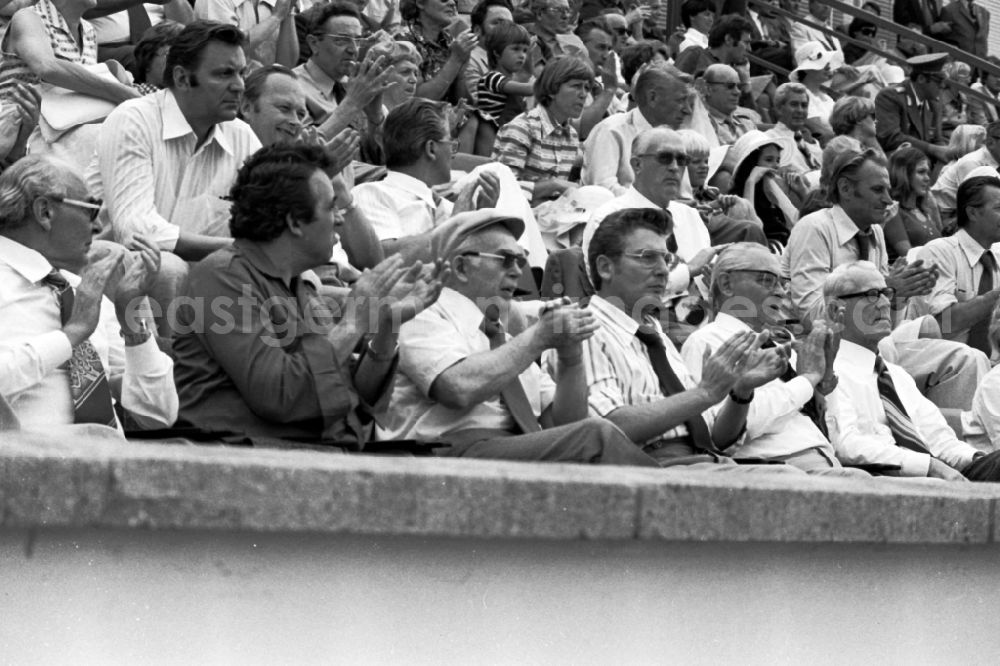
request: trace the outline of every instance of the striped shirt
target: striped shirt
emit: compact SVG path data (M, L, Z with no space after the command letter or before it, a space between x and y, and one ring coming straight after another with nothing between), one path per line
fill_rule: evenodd
M58 59L82 65L92 65L97 63L97 44L95 31L90 22L80 19L80 31L83 38L82 47L78 44L64 17L50 0L39 0L38 4L25 9L37 13L45 27L53 55ZM9 23L0 40L0 50L2 50L2 65L0 65L0 89L10 88L16 79L37 83L38 79L27 64L17 53L12 51L9 39Z
M491 117L498 128L504 126L525 109L524 98L519 95L505 93L502 88L511 79L498 71L493 70L485 73L479 80L476 88L477 94L477 107L479 111Z
M534 182L551 178L569 179L573 167L582 162L582 150L576 130L569 124L555 125L546 108L540 106L521 114L498 131L491 158L508 166L526 190L532 190Z
M591 298L589 306L600 326L591 338L583 342L583 359L589 391L588 403L592 415L604 417L621 407L652 402L664 398L646 347L635 335L640 324L611 302L596 295ZM668 361L681 382L688 391L697 385L676 348L663 332L658 321L654 317L646 316L644 324L655 328L664 340ZM641 444L648 444L658 440L685 437L688 433L686 426L682 424ZM711 429L719 409L716 405L702 414ZM548 351L545 357L546 370L551 373L557 358Z
M162 249L174 250L182 227L186 232L223 237L229 237L229 203L221 198L227 196L242 163L262 145L247 124L239 119L216 124L200 148L194 131L181 111L171 89L122 103L113 111L101 126L94 159L88 172L88 188L103 199L116 241L125 243L136 233L144 234Z

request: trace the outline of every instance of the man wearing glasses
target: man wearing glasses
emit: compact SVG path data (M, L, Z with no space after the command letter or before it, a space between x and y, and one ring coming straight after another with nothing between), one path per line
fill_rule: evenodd
M892 332L891 304L895 294L876 265L865 260L840 265L824 280L823 291L829 321L839 322L841 341L834 365L838 381L827 405L826 417L831 440L841 461L850 464L894 465L902 477L930 477L953 481L1000 481L1000 452L985 454L958 438L937 407L920 393L912 377L901 367L883 358L878 344Z
M756 123L739 105L741 94L741 80L738 72L732 66L721 64L713 64L707 68L704 75L705 91L704 99L709 119L716 133L718 145L731 145L750 130L756 129Z
M70 165L47 156L27 156L0 175L0 398L8 403L24 429L49 430L58 425L95 424L122 431L115 404L128 412L132 427L159 428L171 426L179 409L171 359L160 351L153 338L146 297L159 269L160 253L153 243L138 235L131 246L135 252L90 253L100 202L89 198L84 183Z
M507 335L506 325L513 295L528 260L516 240L525 230L522 219L505 216L490 208L471 213L466 228L469 234L450 257L451 275L437 302L401 327L399 337L400 362L396 385L381 437L449 443L436 452L445 456L521 460L576 462L656 467L656 462L633 445L620 429L608 421L588 418L587 389L580 344L592 335L597 326L592 312L566 300L549 302L538 314L538 321L516 336ZM551 379L534 362L547 350L554 350L557 379Z
M547 62L559 56L570 55L587 58L588 54L586 46L573 32L573 13L567 0L533 0L532 9L536 18L533 28L534 42L529 53L529 58L534 75L538 76Z
M882 148L888 155L906 141L933 159L946 164L949 160L948 149L941 130L941 109L939 101L941 86L945 78L942 68L947 60L947 55L938 53L916 56L906 61L912 67L909 77L901 83L881 90L875 98L877 137Z

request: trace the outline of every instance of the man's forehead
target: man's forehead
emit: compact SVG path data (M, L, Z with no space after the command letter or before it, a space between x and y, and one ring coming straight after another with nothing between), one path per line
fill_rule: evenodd
M685 153L683 141L678 136L660 136L653 138L649 145L649 152L673 151L674 152Z
M623 243L627 252L628 251L643 249L651 249L662 250L666 248L667 236L662 235L650 229L644 227L635 229L627 233L623 239Z
M362 32L362 27L359 20L350 16L335 16L328 19L324 24L324 30L330 33L349 34L356 34L360 36Z
M213 41L207 45L201 55L200 62L201 66L206 69L219 69L227 67L232 67L242 70L246 65L246 58L243 50L240 46L217 41Z
M267 77L261 95L262 98L286 97L293 97L305 103L305 93L299 81L283 73L273 73Z
M511 21L513 20L513 16L510 10L502 6L492 6L487 9L486 20L495 20L501 18Z
M623 28L627 28L627 23L625 17L617 14L604 15L605 21L608 26L613 29Z

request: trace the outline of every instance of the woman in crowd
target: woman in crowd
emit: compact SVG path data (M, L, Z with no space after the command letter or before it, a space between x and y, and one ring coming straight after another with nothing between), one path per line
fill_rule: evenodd
M534 89L537 106L515 118L498 132L491 158L508 166L526 190L531 190L532 206L559 196L574 185L582 158L582 150L577 132L569 121L580 117L589 94L594 74L590 64L581 58L566 56L548 61L535 83Z
M863 148L872 148L882 155L882 150L876 138L875 111L873 100L855 96L846 96L839 99L834 105L829 118L831 127L835 136L846 136L856 139Z
M461 23L456 23L458 16L455 0L402 0L400 10L405 26L398 38L412 43L422 58L420 68L421 80L417 87L416 94L427 99L442 100L455 104L466 95L461 74L477 42L476 36Z
M945 84L941 89L940 101L942 109L942 129L945 136L949 136L956 127L968 123L968 103L964 93ZM948 82L953 81L967 87L971 81L971 68L966 62L952 61L944 65L943 72Z
M135 66L134 79L140 92L145 95L163 88L163 77L167 55L171 43L176 35L180 33L184 26L176 22L168 20L149 28L135 47L134 52Z
M912 248L924 245L931 240L945 235L938 209L933 197L928 195L932 181L929 160L923 152L911 146L903 146L893 153L889 162L889 170L892 198L899 203L899 212L885 224L885 235L890 257L903 256Z
M780 172L778 168L780 161L780 147L774 140L758 130L752 130L739 138L732 148L733 174L730 183L729 194L743 197L753 205L754 212L762 222L768 238L784 243L792 227L799 219L798 207L808 193L808 187L802 178L790 172Z

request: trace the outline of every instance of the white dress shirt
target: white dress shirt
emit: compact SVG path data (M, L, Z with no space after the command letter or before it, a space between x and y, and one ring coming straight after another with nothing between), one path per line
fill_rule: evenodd
M827 422L830 435L839 459L846 464L883 464L900 465L902 476L927 476L930 463L930 455L897 446L888 425L877 385L877 376L874 369L875 353L849 341L842 341L834 364L839 383L832 395L837 397L827 404ZM915 427L931 454L958 470L964 469L972 460L976 449L957 438L938 408L921 394L912 378L899 366L887 362L887 367L898 395Z
M814 387L805 377L796 377L787 382L776 379L755 389L753 399L748 408L745 437L737 449L728 450L727 454L740 457L779 458L818 448L828 458L835 458L835 452L831 444L811 419L799 410L813 397ZM684 343L681 354L694 380L700 381L705 352L713 353L734 335L752 330L745 323L725 313L719 313L713 322L693 332ZM789 361L794 367L795 359L794 353Z
M68 362L73 354L70 341L62 331L59 300L52 288L39 282L52 271L52 266L40 253L0 235L0 393L12 407L24 429L44 430L53 426L74 424L74 409L69 382ZM124 345L113 305L105 296L103 300L99 324L90 340L101 358L113 393L142 426L153 428L171 426L177 417L178 401L173 379L173 361L161 352L152 338L139 345L128 347ZM62 272L72 287L78 286L81 278L66 272Z
M653 127L637 108L626 113L614 114L600 121L591 131L584 143L584 158L580 182L585 185L598 185L609 189L617 196L623 195L634 182L634 172L630 164L632 142L638 134Z
M775 140L781 148L780 167L790 167L798 173L803 174L814 171L819 167L810 166L795 140L795 132L780 122L764 133L770 138ZM811 143L803 141L804 147L811 155L816 165L822 165L822 149L816 141Z
M975 169L981 166L1000 167L998 163L985 145L945 166L931 188L931 193L938 205L942 216L954 215L957 207L957 190L966 176Z
M593 336L583 342L583 359L588 386L588 402L591 414L604 417L621 407L653 402L664 398L645 344L635 336L640 324L619 308L600 296L596 295L591 298L589 306L600 326ZM666 336L655 317L647 317L645 324L655 329L663 339L667 359L682 385L688 390L696 388L697 384L674 345ZM658 440L685 437L689 432L683 423L676 427L642 442L636 442L644 445ZM719 406L714 406L702 414L710 430L717 416ZM555 365L555 356L547 352L544 358L546 367L551 372Z
M439 197L436 203L432 189L418 179L400 172L390 170L382 181L359 184L352 189L353 199L357 207L364 212L379 240L396 239L427 232L451 216L453 206L451 202Z
M708 43L708 35L704 34L693 27L690 27L685 31L683 40L678 47L678 55L690 47L699 47L705 49L709 48Z
M962 414L963 437L969 444L982 451L987 453L1000 450L1000 366L992 369L977 387L970 410Z
M436 302L401 327L399 335L399 365L385 427L377 430L379 439L415 439L423 441L439 441L447 435L468 429L512 430L515 426L514 419L497 394L485 401L463 410L450 408L433 401L429 395L433 383L444 371L469 356L490 351L490 341L480 329L484 315L474 302L453 289L445 288ZM519 378L536 418L553 402L556 384L533 362L521 374Z
M306 95L310 111L313 115L315 120L322 120L327 115L338 107L338 103L332 89L336 82L323 71L313 60L309 59L304 63L294 68L294 72L298 76ZM342 83L347 83L345 79Z
M104 200L116 242L126 243L136 234L145 234L162 249L173 251L182 228L186 232L223 237L229 237L230 204L221 198L227 196L242 163L262 145L247 124L238 119L214 125L203 145L197 146L196 135L178 106L172 90L165 90L120 104L101 125L95 161L91 165L88 182L89 189Z
M986 250L962 228L952 236L932 240L918 250L918 258L923 260L925 266L936 265L940 275L930 294L910 298L907 309L907 318L914 318L924 315L937 315L953 305L973 299L978 295L978 287L984 271L980 259L985 252L992 251L996 265L1000 265L997 250ZM955 329L947 319L941 322L941 334L947 339L965 343L968 339L969 328ZM993 288L1000 287L1000 270L994 270L993 275Z

